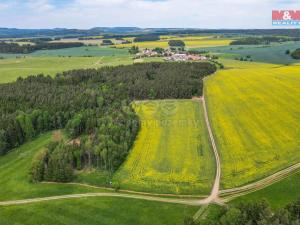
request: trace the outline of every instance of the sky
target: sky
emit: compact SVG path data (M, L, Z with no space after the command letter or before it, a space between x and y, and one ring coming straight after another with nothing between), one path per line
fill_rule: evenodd
M300 0L0 0L0 27L21 28L80 28L85 29L95 27L106 27L127 26L146 28L208 28L212 29L227 28L272 28L271 15L272 10L279 9L300 10Z

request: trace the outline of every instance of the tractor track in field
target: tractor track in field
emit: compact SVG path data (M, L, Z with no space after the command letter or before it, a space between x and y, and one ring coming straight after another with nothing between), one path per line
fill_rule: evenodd
M205 199L201 200L197 200L174 198L166 198L154 196L149 196L133 194L115 193L85 193L83 194L76 194L64 195L47 197L18 200L6 201L0 202L0 206L25 205L23 204L26 204L44 202L56 200L72 199L76 199L94 197L117 197L121 198L138 199L143 200L160 202L167 203L181 204L194 206L198 206L202 205L207 204L206 200Z
M279 171L269 176L257 181L240 187L222 190L218 193L222 196L223 196L222 201L227 202L237 197L256 191L264 188L282 180L292 174L296 172L300 169L300 162L289 167Z

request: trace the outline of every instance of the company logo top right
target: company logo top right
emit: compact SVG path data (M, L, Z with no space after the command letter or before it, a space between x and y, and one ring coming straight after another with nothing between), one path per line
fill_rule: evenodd
M272 13L272 25L277 26L300 26L300 10L273 10Z

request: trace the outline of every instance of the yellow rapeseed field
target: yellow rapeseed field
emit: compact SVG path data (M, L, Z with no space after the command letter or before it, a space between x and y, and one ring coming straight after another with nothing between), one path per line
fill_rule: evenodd
M205 86L205 94L207 99L210 118L221 156L221 164L222 174L221 183L223 188L229 188L239 186L264 177L298 162L300 162L300 65L287 66L246 62L230 61L224 61L227 69L219 71L217 74L206 79Z
M207 134L201 105L199 101L193 100L161 100L159 101L143 101L134 103L134 107L141 120L141 128L132 150L127 160L116 174L114 178L114 182L119 183L121 188L142 191L164 193L187 194L208 194L211 188L214 179L215 167L214 159Z
M191 36L189 37L171 37L162 39L158 41L152 41L140 42L125 44L119 44L115 46L118 48L136 46L140 48L147 48L152 49L156 47L167 48L169 47L168 42L170 40L183 40L185 43L187 48L204 47L225 46L229 45L232 40L230 39L222 39L214 38L207 36L194 36L196 37Z

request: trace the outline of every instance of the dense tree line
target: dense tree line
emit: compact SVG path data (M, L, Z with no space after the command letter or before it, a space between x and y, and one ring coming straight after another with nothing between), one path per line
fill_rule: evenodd
M185 47L185 42L181 40L170 40L168 43L170 47Z
M227 208L223 208L211 218L204 219L199 223L193 221L192 218L186 218L183 225L296 225L300 224L300 198L298 200L274 212L267 202L262 200L257 202L249 203L243 203L237 206L231 206Z
M295 59L300 59L300 48L298 49L297 49L291 53L291 56Z
M30 42L34 43L45 42L49 42L53 40L52 38L44 37L42 38L30 38L18 39L19 42Z
M6 154L10 150L46 131L65 128L68 138L72 141L53 144L42 154L37 156L31 171L32 180L39 181L43 179L55 181L66 181L72 179L72 170L87 167L95 167L110 171L116 170L125 159L139 129L138 119L130 104L132 100L137 99L188 98L202 94L202 78L212 73L216 70L215 66L209 63L148 63L127 66L109 67L98 69L76 70L66 72L59 74L54 78L42 75L29 77L25 79L19 78L15 83L0 84L0 155Z
M239 39L231 42L230 45L258 45L269 44L273 42L278 42L295 41L300 41L300 38L288 37L267 36L266 36L262 37L248 37Z
M20 45L16 43L12 43L0 42L0 53L5 53L26 54L31 53L38 50L45 50L60 49L65 48L80 47L84 45L83 43L77 42L36 42L36 44L34 45Z
M100 40L103 38L99 37L79 37L78 40Z
M134 42L139 42L152 41L156 41L160 40L160 37L158 35L152 34L149 34L145 35L139 36L135 38L134 37Z
M205 62L190 62L162 63L155 62L151 63L144 63L127 66L110 67L98 69L92 69L71 71L62 73L64 76L76 81L80 80L82 82L87 80L91 80L94 82L99 82L99 81L107 83L111 85L116 84L124 84L124 87L129 95L130 99L162 99L171 98L175 99L190 98L193 96L198 96L202 95L202 78L215 72L216 68L213 64Z
M108 39L105 39L103 40L101 45L105 46L109 45L113 45L113 42L112 41Z

